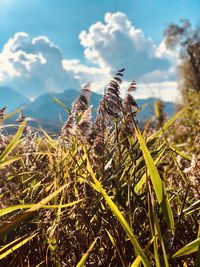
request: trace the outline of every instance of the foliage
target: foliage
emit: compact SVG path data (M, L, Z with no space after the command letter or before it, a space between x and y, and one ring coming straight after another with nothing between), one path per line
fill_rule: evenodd
M184 100L187 100L188 90L192 90L200 92L200 60L199 62L200 54L200 26L193 28L188 20L182 20L182 23L180 25L176 24L169 24L167 28L166 28L164 32L165 38L165 43L168 49L177 49L177 53L179 54L179 66L178 66L181 84L180 83L180 87L183 92L183 96Z
M90 98L90 84L83 87L79 96L74 102L68 118L61 131L60 136L51 136L42 129L38 130L28 127L22 111L17 125L11 126L3 124L6 118L5 108L0 110L1 129L0 136L0 195L1 199L0 220L0 266L106 266L184 266L194 266L194 262L199 260L199 228L198 221L200 212L199 197L199 155L200 137L198 140L198 125L189 125L189 117L195 120L200 113L194 106L185 108L167 122L158 114L158 129L148 129L141 131L138 127L135 117L139 109L132 93L137 88L134 80L129 86L124 100L120 96L120 87L124 69L119 71L105 89L105 93L100 103L95 121L92 123L91 116L92 108L89 104ZM188 144L175 132L180 125L192 128L187 132ZM5 130L9 127L15 127L15 135L9 135ZM64 103L59 103L64 107Z

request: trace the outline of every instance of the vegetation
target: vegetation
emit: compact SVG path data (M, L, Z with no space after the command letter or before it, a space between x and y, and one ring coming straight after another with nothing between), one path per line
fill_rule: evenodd
M147 121L143 130L138 128L136 115L140 110L133 96L136 86L134 80L129 86L124 100L120 96L120 90L124 69L120 69L105 89L104 96L100 102L95 121L91 119L92 108L90 104L90 84L83 87L79 97L74 101L71 111L59 100L54 97L55 101L62 106L69 116L61 131L60 136L51 135L42 129L30 128L22 111L18 110L10 114L5 114L5 108L0 109L0 262L0 266L12 267L33 266L93 266L118 267L154 266L158 267L179 266L200 266L200 113L199 106L200 100L199 79L200 75L199 52L199 29L192 31L188 22L184 21L182 26L170 25L166 31L166 43L174 48L179 43L184 51L179 69L181 74L181 87L184 105L173 117L166 121L162 102L155 101L155 126ZM7 125L5 121L19 112L18 125Z
M146 127L145 131L139 130L135 117L139 109L132 93L136 88L135 82L131 83L123 100L120 96L120 86L124 70L122 68L107 86L93 125L91 119L91 108L89 104L90 92L89 84L82 89L80 96L74 101L71 113L63 103L59 103L70 113L62 129L60 136L51 136L43 130L35 130L29 127L21 111L18 121L19 125L10 126L5 123L12 114L6 116L4 107L0 112L1 129L0 138L0 195L1 199L0 220L0 266L8 266L148 266L200 266L200 229L199 225L200 203L200 168L199 103L200 99L199 92L193 91L187 98L189 102L176 115L166 122L162 113L162 103L157 103L156 113L157 123L154 129ZM17 128L14 135L8 134L7 127Z

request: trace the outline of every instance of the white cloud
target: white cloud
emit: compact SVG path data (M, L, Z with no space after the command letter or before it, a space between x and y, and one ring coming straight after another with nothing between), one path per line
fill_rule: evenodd
M155 70L151 72L145 74L139 77L137 81L139 82L146 83L158 82L159 83L167 81L173 81L177 80L177 71L175 66L172 66L172 67L166 70Z
M97 22L90 27L88 31L82 31L79 37L81 42L85 49L84 54L87 60L104 68L109 68L112 73L121 68L126 68L126 78L128 79L139 78L144 75L151 72L168 70L171 66L172 56L167 52L163 44L156 46L150 38L146 38L141 29L136 29L125 14L120 12L112 14L108 12L105 16L105 23Z
M126 68L125 77L126 80L123 86L123 90L130 80L135 79L138 83L138 87L137 96L143 98L152 96L161 98L164 100L168 100L175 101L180 100L179 94L177 88L176 64L178 56L177 51L170 51L166 48L164 40L157 46L154 43L151 38L146 38L141 29L136 29L128 18L127 15L120 12L112 14L108 12L105 16L105 23L99 22L96 23L91 26L88 31L82 31L79 37L81 42L85 49L84 52L86 59L95 64L108 71L111 75L121 68Z
M0 85L5 85L10 86L27 96L31 97L35 97L47 91L61 91L71 87L76 88L88 82L93 82L93 90L97 92L103 92L104 87L114 73L121 68L126 68L124 85L134 78L139 84L138 96L144 97L153 96L153 95L168 99L176 99L172 95L177 94L176 85L176 76L175 65L177 58L177 53L168 51L163 40L159 45L155 45L152 39L146 37L141 29L136 29L125 13L117 12L115 13L106 13L104 23L100 22L96 22L86 31L82 31L79 36L81 45L84 47L85 62L89 63L89 67L86 63L81 62L77 59L70 59L64 58L60 48L49 40L46 36L40 36L31 39L29 35L23 32L17 33L5 44L0 56ZM154 88L149 91L149 87Z
M178 90L177 89L178 85L176 81L166 81L164 82L151 82L147 83L143 82L138 82L137 85L137 89L133 94L133 96L137 99L143 99L151 97L162 99L164 101L169 101L177 103L182 101L181 95L180 95ZM123 81L121 88L121 96L124 97L126 93L127 88L129 87L130 83L129 81Z
M157 82L151 83L145 84L147 83L139 83L138 85L138 89L135 96L137 98L141 98L154 97L162 99L164 101L181 102L181 100L182 100L178 90L177 89L177 82L173 81L167 81L165 82L160 82L162 83Z
M0 84L10 86L27 96L31 97L35 97L48 91L62 91L65 89L72 87L76 87L80 84L75 77L69 73L65 71L62 64L63 58L60 48L55 45L45 36L41 36L31 39L27 33L19 32L14 35L5 45L0 55Z
M64 69L78 80L81 86L87 84L89 81L91 84L91 89L96 92L101 93L103 92L103 89L111 77L109 68L97 67L89 67L85 65L81 64L79 60L73 59L75 60L63 60L63 67Z

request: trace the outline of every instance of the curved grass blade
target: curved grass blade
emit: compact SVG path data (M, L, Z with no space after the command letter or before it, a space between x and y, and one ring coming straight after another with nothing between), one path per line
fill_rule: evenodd
M146 163L147 169L153 185L157 198L159 204L161 208L166 221L168 224L173 234L174 234L174 220L172 211L169 202L167 193L165 189L164 184L161 178L155 165L151 155L141 134L136 124L135 125L134 124L135 128L136 135Z
M197 239L193 241L177 251L172 257L173 258L182 256L198 251L200 243L200 238L197 238Z
M137 257L131 265L130 267L140 267L141 266L141 262L142 262L141 256L137 256Z
M3 168L8 165L16 161L21 159L21 156L16 156L12 157L8 159L4 160L1 162L0 163L0 169Z
M199 208L200 210L200 200L196 200L198 201L195 201L192 205L185 209L184 209L182 213L190 213L198 210Z
M167 121L162 128L155 133L153 133L149 138L148 136L147 143L148 143L152 140L156 138L158 138L162 136L163 132L167 130L175 121L175 120L185 112L186 108L183 108Z
M107 194L106 192L101 185L101 184L96 178L96 176L91 167L88 157L86 153L87 165L87 169L89 172L96 186L103 196L107 203L110 208L114 214L117 218L129 237L135 249L136 253L137 254L141 256L142 260L144 266L150 267L151 265L148 259L143 250L140 246L130 226L123 215L122 214L119 210L115 203L112 200Z
M96 238L90 246L86 253L85 253L79 262L76 266L77 267L84 267L86 262L89 255L92 251L96 243L98 238Z
M70 109L66 107L66 106L62 101L55 97L56 96L51 95L51 96L54 100L55 102L59 104L62 108L70 114L71 113Z
M4 258L8 255L12 253L19 248L35 237L38 234L36 233L32 235L27 238L21 237L16 240L13 241L0 249L0 260Z
M141 264L142 260L140 256L137 256L137 257L134 261L130 267L141 267ZM154 241L156 237L154 236L151 240L150 239L144 249L145 252L149 250L149 248L152 244Z
M112 235L111 235L109 231L106 230L107 233L109 237L111 242L116 249L117 252L122 263L122 266L125 267L126 267L126 265L120 252L118 248L115 240Z
M192 157L189 155L187 155L181 151L180 151L174 146L170 145L170 147L174 152L182 157L187 160L190 161L192 160Z
M23 133L26 123L26 121L23 121L19 127L18 131L17 132L14 136L12 140L4 150L0 156L0 162L4 161L5 159L17 145Z
M56 149L57 145L56 141L43 129L41 127L41 131L45 136L49 142L49 143L52 147Z
M146 173L144 173L144 174L135 186L134 189L134 190L137 194L138 192L143 185L146 181ZM156 166L164 153L166 149L165 147L161 152L160 154L154 162L154 163Z
M2 119L1 118L0 123L11 118L13 116L21 111L25 106L20 107L22 108L17 109L12 112L8 114Z
M154 225L156 232L158 236L159 241L160 239L161 246L163 253L163 257L165 265L165 267L169 267L168 257L165 246L163 239L163 238L160 227L157 215L155 209L155 207L153 207L153 211Z
M32 204L21 204L23 205L18 205L14 206L1 209L0 210L0 217L10 213L17 210L21 209L25 209L32 208L36 205ZM58 205L44 205L39 208L41 209L43 208L48 209L61 209L70 207L82 201L83 200L76 200L78 201L74 201L66 204Z
M13 228L17 226L19 224L24 221L32 215L38 210L40 209L55 197L64 189L69 185L67 184L65 184L57 190L42 200L38 203L34 205L29 209L25 212L17 216L16 216L14 220L6 223L6 224L1 227L0 228L0 236L3 235L4 235Z

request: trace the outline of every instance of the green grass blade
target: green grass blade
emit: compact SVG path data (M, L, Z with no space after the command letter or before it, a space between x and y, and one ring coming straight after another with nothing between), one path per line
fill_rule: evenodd
M100 191L113 213L117 218L129 237L136 251L136 253L140 255L142 259L144 266L148 266L149 267L151 266L149 261L143 250L140 246L130 226L123 215L122 214L119 210L115 203L112 200L107 194L106 192L101 185L101 184L96 178L96 176L94 172L93 171L88 158L86 154L87 162L87 168L99 191Z
M196 254L194 267L199 267L200 265L200 242L198 248L198 249ZM200 221L199 223L199 227L198 231L197 238L200 238Z
M20 112L20 110L21 110L26 106L24 106L20 108L15 110L12 112L8 114L2 119L1 118L0 123L11 118L11 117Z
M182 213L190 213L196 211L200 209L200 200L195 201L191 206L187 207L189 208L184 209Z
M57 148L57 145L56 140L55 140L43 129L41 129L41 132L44 134L48 141L51 146L55 149Z
M39 263L39 264L34 267L37 267L44 266L45 260Z
M144 174L135 186L134 189L134 190L137 194L138 192L145 183L146 181L146 173L144 173ZM157 158L154 163L156 166L164 153L166 149L165 147L163 150Z
M1 169L10 164L16 161L21 159L21 156L14 156L8 159L6 159L1 162L0 163L0 169Z
M147 140L148 143L149 141L154 139L157 138L161 137L164 131L166 131L175 121L178 117L179 117L185 112L186 108L183 108L167 121L162 128L155 133L152 134Z
M14 220L7 223L1 227L0 228L0 236L5 234L13 228L17 226L19 224L24 221L31 216L35 212L40 209L44 206L50 201L54 198L64 189L69 185L67 184L65 184L57 190L42 200L38 203L34 205L29 209L25 212L17 216L16 216Z
M109 231L106 230L110 240L114 247L115 247L120 259L122 263L122 266L125 267L126 267L126 265L121 254L119 249L118 248L115 240L112 235L111 235ZM138 257L140 257L139 255Z
M13 241L0 249L0 260L4 258L8 255L12 253L19 248L25 244L37 235L35 234L31 235L33 236L29 236L29 237L24 239L24 237L20 237L20 238L14 241ZM7 248L9 249L6 249Z
M86 262L89 255L92 251L96 243L98 238L96 238L90 246L86 253L85 253L79 262L76 266L77 267L84 267Z
M200 265L200 242L198 248L195 258L195 262L194 267L199 267ZM199 227L198 231L197 238L200 238L200 221L199 223Z
M32 208L36 205L32 204L23 204L21 205L16 205L14 206L1 209L0 210L0 217L10 213L17 210L22 209L27 209ZM82 201L83 200L76 200L78 201L74 201L66 204L58 205L44 205L39 208L42 209L40 208L52 209L61 209L70 207Z
M134 261L130 267L141 267L141 264L142 260L140 256L137 256L137 257ZM149 250L149 248L152 244L154 241L156 237L154 236L147 244L145 248L144 249L145 252Z
M160 241L163 253L164 263L165 261L165 267L169 267L168 257L164 243L162 234L161 232L159 223L157 215L155 210L153 207L154 226L156 230L156 232Z
M197 238L197 239L193 241L177 251L172 257L173 258L182 256L198 251L200 243L200 238Z
M192 157L189 155L187 155L181 151L180 151L174 146L170 145L170 147L174 152L182 157L187 160L190 161L192 160Z
M56 96L51 95L51 96L54 100L55 102L59 104L62 108L70 114L71 113L70 109L66 107L66 106L62 101L55 97Z
M5 159L17 145L23 133L26 123L26 121L23 121L19 127L18 131L17 132L14 136L12 140L5 149L0 156L0 162L4 161Z
M173 234L174 232L174 220L172 211L169 202L167 193L165 189L164 184L160 176L156 167L149 151L144 140L142 135L141 135L140 131L136 125L135 124L135 129L137 138L145 160L148 172L152 182L157 198L159 204L162 210L164 216Z
M141 266L141 262L142 262L141 256L137 256L137 257L131 265L130 267L140 267Z

